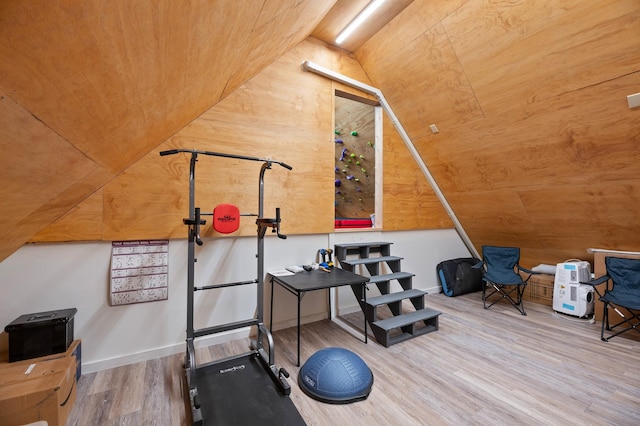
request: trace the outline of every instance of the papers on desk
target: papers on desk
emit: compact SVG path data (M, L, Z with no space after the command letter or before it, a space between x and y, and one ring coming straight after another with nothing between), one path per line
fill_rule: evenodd
M294 273L286 269L280 269L278 270L268 271L268 275L269 274L272 276L288 276L295 275Z

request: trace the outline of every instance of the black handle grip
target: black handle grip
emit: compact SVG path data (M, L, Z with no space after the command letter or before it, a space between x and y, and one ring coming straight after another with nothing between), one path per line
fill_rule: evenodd
M173 149L171 150L161 151L160 154L160 156L164 156L168 155L177 154L179 152L178 149Z
M280 162L279 164L283 167L289 170L292 170L292 166L289 165L285 163Z
M280 221L281 223L280 209L278 206L276 209L276 220L275 218L276 225L276 229L278 238L285 239L287 238L287 236L283 234L280 233Z
M200 236L200 227L201 221L200 219L201 215L201 211L199 207L198 207L196 208L195 209L195 216L194 233L195 241L197 245L202 246L203 242Z

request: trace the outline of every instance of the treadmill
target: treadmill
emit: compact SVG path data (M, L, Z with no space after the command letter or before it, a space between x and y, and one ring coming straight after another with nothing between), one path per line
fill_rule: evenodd
M275 163L291 171L291 166L276 160L189 149L174 149L160 152L161 156L183 153L190 153L189 194L189 217L182 221L188 227L187 306L186 351L184 367L189 393L192 425L240 425L249 424L274 425L306 425L290 398L291 388L286 379L290 376L286 370L275 366L273 337L263 321L264 257L264 236L269 227L279 238L287 239L280 231L280 209L276 208L276 218L263 218L264 196L264 174ZM259 177L259 192L258 213L241 216L257 216L257 278L247 281L201 286L195 286L195 246L204 244L200 236L200 226L207 223L201 217L214 214L200 212L200 208L195 206L195 170L199 155L221 157L262 162ZM194 329L194 292L257 283L257 304L256 315L250 319L198 329ZM246 327L256 327L255 339L252 339L248 352L236 355L201 365L197 365L194 342L196 338Z

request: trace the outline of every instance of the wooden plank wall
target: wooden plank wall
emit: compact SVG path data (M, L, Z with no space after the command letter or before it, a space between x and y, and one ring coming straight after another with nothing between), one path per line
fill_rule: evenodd
M0 15L0 95L2 147L0 194L8 207L1 212L2 240L0 259L4 259L26 242L176 238L185 238L186 231L181 219L188 214L188 156L159 157L159 151L179 147L274 158L293 165L293 172L277 167L265 174L266 216L281 206L284 233L296 234L333 232L334 202L333 171L333 94L335 90L358 92L301 70L303 60L311 60L364 82L370 82L358 62L349 53L312 39L299 45L336 2L265 0L260 8L239 9L234 1L216 2L215 9L205 2L182 9L169 0L146 5L94 0L73 6L51 2L34 9L26 2L3 3ZM222 202L236 203L244 213L256 213L259 164L202 156L197 166L197 203L206 213ZM246 218L238 235L255 235L255 221ZM411 220L411 227L439 227L430 223ZM434 199L433 194L427 191L414 200ZM215 235L209 227L203 235Z
M127 238L154 238L163 235L173 238L186 237L186 229L181 220L188 215L189 154L159 157L159 151L175 148L187 148L275 159L293 166L292 172L275 165L265 173L265 215L273 218L276 206L281 208L283 233L307 232L311 233L326 232L333 229L333 172L333 155L331 83L300 70L300 65L306 58L326 58L326 49L319 44L302 43L185 127L104 187L104 240ZM196 206L209 213L220 203L236 204L242 213L257 213L260 163L216 157L199 156L196 170ZM240 231L232 235L256 235L255 218L242 218ZM203 231L203 236L217 235L208 225Z
M281 207L282 231L287 234L333 233L334 203L334 141L333 102L335 85L329 80L302 70L300 65L305 59L331 66L337 71L368 82L358 63L344 52L311 38L299 45L182 129L164 143L105 185L100 193L93 196L39 234L36 238L63 238L75 226L82 223L91 228L89 217L99 203L103 203L102 214L95 216L94 226L102 228L101 238L105 240L140 238L183 238L187 234L181 218L188 216L189 154L160 157L159 151L175 148L187 148L277 159L293 166L292 172L276 165L265 174L265 215L272 218L275 207ZM213 157L200 156L196 170L196 205L209 213L218 204L225 202L236 204L243 213L257 213L259 163ZM388 229L429 228L447 227L451 225L431 215L413 218L405 225L397 224ZM399 185L395 192L406 193L409 204L438 206L437 200L430 190L412 198L407 195L415 188ZM255 235L255 219L244 218L240 230L231 236ZM208 226L203 231L204 236L221 236ZM403 146L395 147L390 143L391 152L404 150L406 164L408 154ZM396 167L392 165L387 168L395 174ZM394 128L387 122L391 133ZM410 180L419 179L415 174Z
M640 208L640 126L640 109L629 110L625 96L640 91L640 3L634 0L613 0L552 2L457 0L416 0L395 19L354 53L372 81L385 94L478 250L484 244L521 246L523 264L558 263L570 258L593 259L585 250L591 246L625 250L640 250L638 212ZM441 132L432 135L428 125L435 122Z
M7 206L0 215L2 230L1 260L28 241L62 241L184 237L182 219L187 212L187 158L158 156L159 150L182 147L278 158L295 166L293 171L273 169L267 173L267 213L277 205L283 208L284 233L321 233L333 231L333 174L324 174L333 160L333 90L352 90L299 70L302 60L310 60L382 89L475 245L498 244L521 246L524 264L555 263L570 258L590 259L587 246L637 251L640 165L638 111L627 108L626 95L640 91L640 4L634 0L614 0L550 2L458 0L416 0L353 55L311 39L302 43L336 2L264 0L262 7L240 12L233 1L216 2L215 12L206 1L184 9L167 0L147 5L93 0L72 6L51 1L34 9L29 2L3 2L0 17L0 131L2 183L0 195ZM384 230L451 227L451 223L388 121L384 131ZM254 211L258 171L250 164L206 159L199 164L198 198L206 212L220 202L235 202L246 212ZM255 234L254 225L247 220L239 235ZM441 133L431 134L428 125L436 123Z
M117 213L128 217L113 224L113 209L127 207L115 202L110 194L125 189L120 182L109 182L123 172L125 177L137 173L129 168L145 158L179 130L240 87L248 80L307 37L336 1L265 0L240 4L234 0L202 1L185 6L172 0L149 2L124 2L89 0L81 2L2 2L0 9L0 143L1 197L6 208L0 210L0 260L5 258L27 241L69 241L168 235L165 224L152 232L136 233L137 228L177 202L158 203L161 209L142 208L136 213ZM274 97L286 84L274 80L265 89ZM165 170L146 167L143 179L153 180ZM300 97L301 88L290 87L296 97Z
M383 117L383 169L384 173L383 190L383 229L403 230L426 229L437 229L454 228L453 223L407 148L386 113Z

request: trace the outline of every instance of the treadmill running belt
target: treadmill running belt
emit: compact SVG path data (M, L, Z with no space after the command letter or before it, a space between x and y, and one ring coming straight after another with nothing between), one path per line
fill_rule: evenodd
M195 379L201 403L201 409L204 425L246 425L251 424L287 426L294 425L306 425L289 396L281 394L255 354L244 357L236 358L224 362L205 365L196 369Z

